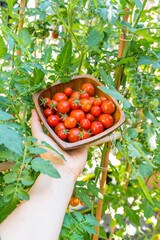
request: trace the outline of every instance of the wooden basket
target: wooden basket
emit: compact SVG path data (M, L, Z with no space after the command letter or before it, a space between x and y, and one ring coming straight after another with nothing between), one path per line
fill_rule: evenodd
M50 135L63 150L70 150L78 148L86 144L90 143L103 137L112 132L116 129L121 125L122 125L125 120L125 117L117 101L112 97L108 95L96 87L98 86L102 86L104 85L97 80L97 79L90 75L81 75L79 76L73 77L69 82L65 83L56 82L48 87L41 90L34 94L33 93L33 98L35 106L39 116ZM48 124L46 118L44 114L44 109L41 105L41 98L48 97L52 99L53 95L58 92L63 92L66 87L71 87L74 91L78 91L85 82L91 83L94 85L95 89L95 96L105 96L114 103L116 107L115 111L112 115L114 119L114 123L113 126L107 129L101 133L97 135L91 137L87 139L81 140L77 142L73 143L66 142L62 140L56 135L54 131Z

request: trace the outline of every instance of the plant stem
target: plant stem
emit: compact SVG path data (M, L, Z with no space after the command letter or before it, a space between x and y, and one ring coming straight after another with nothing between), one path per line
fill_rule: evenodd
M140 10L136 19L132 26L134 28L136 28L140 19L143 12L145 6L147 2L147 0L144 0L142 5L142 9Z

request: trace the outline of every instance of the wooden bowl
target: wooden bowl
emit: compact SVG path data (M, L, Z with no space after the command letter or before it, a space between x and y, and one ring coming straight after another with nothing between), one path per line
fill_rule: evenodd
M96 87L98 86L102 86L104 85L97 80L97 79L90 75L81 75L79 76L73 77L69 82L65 83L56 82L48 87L41 90L36 93L33 94L33 98L35 106L39 116L50 135L63 150L70 150L78 148L86 144L90 143L103 137L112 132L116 129L121 125L122 125L125 120L125 117L117 101L112 97L108 95ZM58 92L63 92L66 87L71 87L74 91L78 91L84 83L88 83L86 82L91 83L95 86L95 96L105 96L114 103L116 107L115 111L112 115L114 119L114 123L112 126L101 133L97 135L91 137L74 143L70 143L62 140L56 135L54 131L48 124L46 118L44 114L44 109L41 105L41 98L48 97L52 99L53 95Z

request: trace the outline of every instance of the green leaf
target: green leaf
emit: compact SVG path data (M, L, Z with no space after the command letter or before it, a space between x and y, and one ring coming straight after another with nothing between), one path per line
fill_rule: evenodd
M22 176L22 180L21 181L24 186L29 186L33 184L34 182L33 178L30 176Z
M1 121L5 121L10 119L14 119L14 117L6 112L5 112L0 109L0 119Z
M141 11L142 9L142 4L140 0L134 0L134 1L136 5L136 6L140 8Z
M154 215L154 212L151 206L151 204L149 205L147 200L143 201L143 202L141 206L141 209L144 210L144 217L148 219L149 218Z
M147 30L139 29L134 32L134 33L138 35L139 36L144 37L147 41L151 41L155 42L154 37L153 39L150 33L149 35L149 32Z
M31 37L27 28L22 28L21 30L20 28L19 35L19 40L22 45L26 48L31 42Z
M128 152L129 156L132 157L141 157L141 155L135 147L131 144L129 144L128 146L127 144Z
M44 149L39 147L30 147L28 148L31 154L42 154L47 152L48 151Z
M98 195L100 192L99 188L97 188L96 184L91 180L89 180L87 184L87 187L90 192L96 197L99 197L99 195Z
M123 215L119 214L116 214L115 217L118 223L121 227L125 227L125 223L124 220Z
M65 161L66 161L66 160L63 154L59 153L56 149L51 146L51 145L44 141L41 142L42 146L44 146L54 151Z
M149 57L143 56L141 56L138 62L138 65L148 65L152 63L152 61Z
M49 7L53 5L52 2L46 1L45 1L41 3L40 7L41 11L43 11L47 9Z
M137 129L132 128L128 128L128 130L127 131L130 138L135 138L139 135L138 134L136 130Z
M7 53L7 49L5 45L5 43L1 35L0 38L0 58L1 58Z
M107 94L112 96L118 100L122 101L126 101L124 97L115 89L109 89L105 87L101 86L98 86L98 88Z
M116 22L118 19L118 11L112 3L110 1L110 4L108 6L108 20L111 26L113 26Z
M141 174L143 177L147 177L150 176L153 170L153 166L152 168L148 163L143 163L145 164L140 165L139 170Z
M47 161L39 157L34 159L33 159L31 163L32 164L32 168L37 172L41 171L40 172L54 178L60 178L60 175L56 169L57 168L54 168L50 161Z
M156 62L155 61L152 65L152 68L155 69L160 69L160 63Z
M13 173L9 173L4 175L3 180L4 178L5 182L10 183L14 182L16 180L17 176L17 175L14 171Z
M52 50L51 46L49 47L45 50L45 54L44 54L42 59L46 65L47 64L49 63L52 56Z
M62 51L61 52L57 57L57 61L55 65L56 70L60 72L64 70L65 68L69 66L71 62L72 52L72 43L70 39L64 46Z
M16 185L12 184L8 184L10 185L5 186L3 192L4 201L7 202L9 202L13 197L16 191Z
M14 152L19 153L17 154L22 154L22 150L21 139L20 135L15 131L14 130L9 128L4 124L0 124L0 144L4 144L7 148Z
M160 127L160 125L153 113L149 110L145 109L143 112L143 113L145 116L146 117L152 121L157 127Z
M99 43L99 42L103 40L104 35L103 31L96 29L98 28L94 28L90 31L88 41L88 47L94 46Z
M111 76L106 74L106 72L101 68L100 67L99 71L102 77L102 79L109 88L110 88L114 87L114 83Z
M100 8L102 7L98 8L98 12L99 12L103 20L106 21L108 17L108 12L107 8Z
M152 126L146 126L144 132L144 133L146 137L146 139L148 146L152 152L155 148L156 150L156 135L155 128L152 128Z
M98 226L99 224L97 220L94 215L88 214L87 215L86 213L85 218L87 221L89 223L94 226Z
M20 199L23 200L29 200L30 197L29 196L28 191L27 193L24 189L23 191L23 188L18 188L17 190L17 194Z
M139 217L134 210L130 209L127 209L127 214L129 218L129 220L138 226L140 226L140 221Z
M144 181L140 176L136 174L138 181L144 193L150 202L154 205L154 203L153 202L150 194L148 188L145 184Z
M93 0L94 3L97 9L97 0Z

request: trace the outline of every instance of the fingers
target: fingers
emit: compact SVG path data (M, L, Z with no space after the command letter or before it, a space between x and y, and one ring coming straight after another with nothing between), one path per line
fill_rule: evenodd
M102 144L106 142L113 141L113 140L121 138L121 133L119 132L117 133L113 133L106 136L102 138L97 140L97 141L92 142L87 145L89 147L94 145L98 145Z
M32 114L30 122L31 124L31 129L33 137L34 137L38 139L40 138L38 137L41 137L44 133L40 120L37 113L35 109L32 109Z

